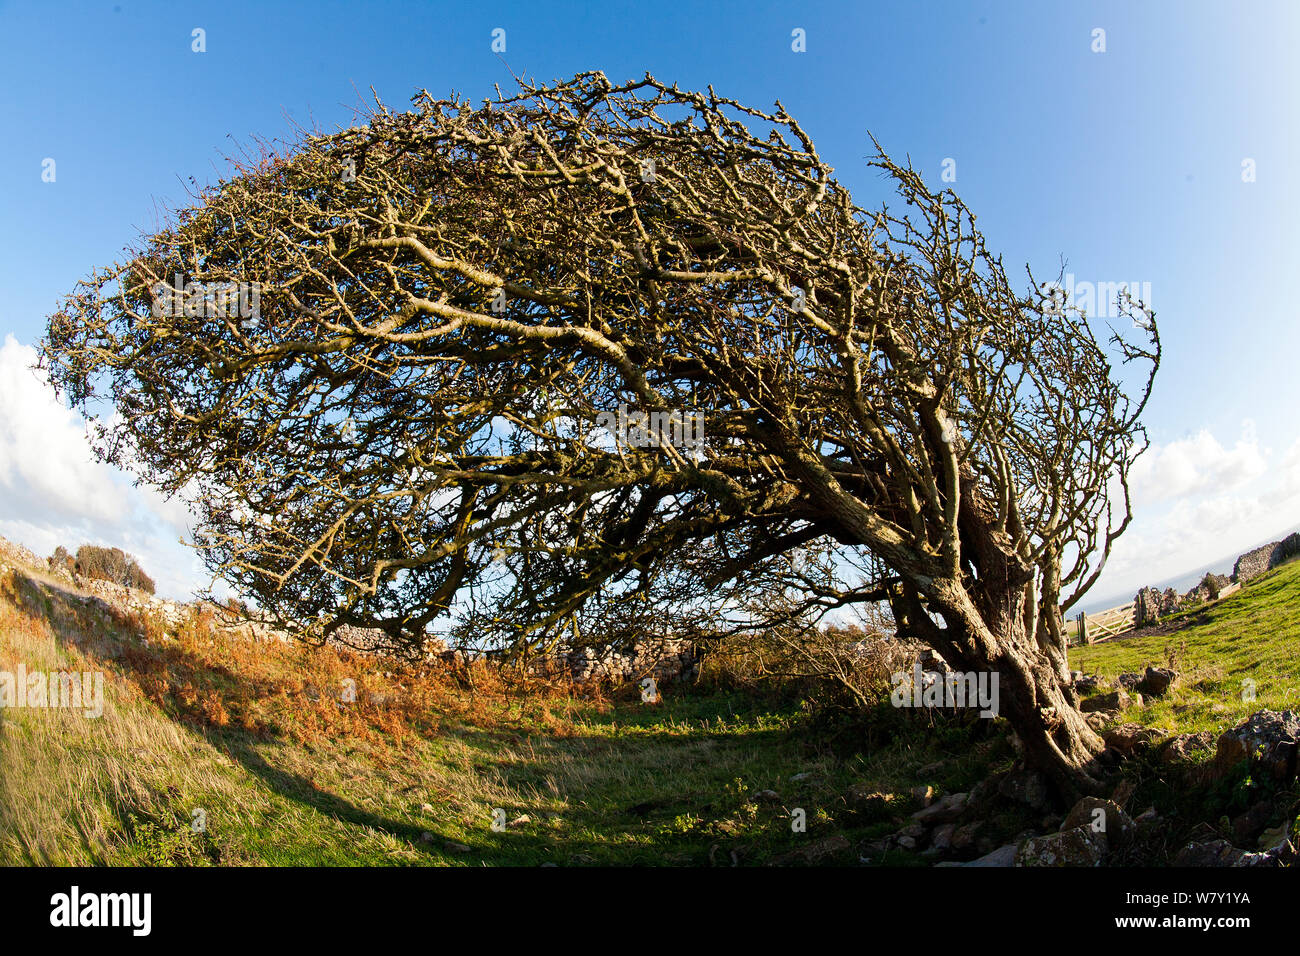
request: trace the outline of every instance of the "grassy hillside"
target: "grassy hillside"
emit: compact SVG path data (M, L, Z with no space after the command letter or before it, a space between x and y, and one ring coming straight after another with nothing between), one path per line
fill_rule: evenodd
M1174 667L1183 676L1178 686L1162 699L1152 703L1142 711L1141 722L1179 732L1214 730L1241 722L1248 715L1262 709L1296 709L1300 704L1300 561L1291 561L1257 578L1223 601L1202 609L1191 609L1161 622L1182 625L1173 632L1129 637L1071 650L1071 666L1082 671L1114 677L1123 672L1141 671L1150 665Z
M60 709L7 709L0 733L0 863L365 865L712 864L759 863L792 851L820 860L857 863L857 843L895 828L916 805L908 792L921 782L940 790L965 788L1011 756L996 734L972 748L969 731L932 734L922 719L876 750L838 755L801 730L810 718L796 702L770 704L720 689L690 692L665 687L661 705L643 704L633 687L625 697L580 696L567 687L508 687L486 672L464 686L439 669L425 671L330 650L222 639L198 615L170 634L156 622L83 605L77 592L32 570L0 577L0 670L105 670L107 679L105 714L97 719ZM791 832L793 809L806 811L807 833ZM355 702L339 700L343 680L355 681ZM509 824L502 833L491 826L497 809ZM921 777L916 767L945 760Z
M870 842L901 827L919 804L914 787L957 792L1014 763L1010 746L992 721L947 722L924 712L883 708L858 720L826 720L800 700L740 693L714 680L693 688L664 687L660 705L643 704L635 687L618 692L540 684L506 685L499 674L479 669L458 676L439 666L415 667L339 651L225 638L198 612L173 630L154 619L119 614L34 567L0 574L0 669L104 671L105 713L97 719L67 709L5 709L0 727L0 864L363 865L749 865L777 861L922 865L931 860L897 850L882 855ZM1073 666L1110 675L1172 662L1185 681L1165 700L1123 717L1172 730L1225 729L1256 709L1297 706L1300 561L1278 569L1211 609L1190 613L1184 630L1075 650ZM1154 764L1141 771L1140 801L1180 813L1180 786ZM1027 822L1013 815L988 821L993 841L1011 839ZM1244 678L1256 680L1257 700L1241 700ZM803 809L808 831L792 832L792 812Z

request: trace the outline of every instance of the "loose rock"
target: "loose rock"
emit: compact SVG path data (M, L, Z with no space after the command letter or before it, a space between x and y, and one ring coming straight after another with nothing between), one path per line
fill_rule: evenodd
M1169 668L1148 667L1142 679L1136 686L1143 694L1156 697L1162 696L1177 682L1178 674Z
M1125 723L1103 733L1103 739L1108 746L1126 758L1131 758L1148 745L1158 736L1158 732L1136 723Z
M1087 828L1074 828L1054 834L1032 838L1024 842L1016 852L1015 865L1022 866L1060 867L1065 866L1099 866L1105 858L1108 849L1106 835Z
M1127 845L1135 835L1137 830L1136 824L1120 806L1113 802L1095 797L1084 797L1075 804L1061 824L1060 831L1084 827L1104 835L1108 846L1119 848Z
M1215 735L1209 731L1201 731L1196 733L1183 733L1170 738L1161 748L1158 754L1158 758L1162 763L1169 764L1188 760L1193 753L1213 750L1215 746Z
M912 814L912 819L924 825L932 825L953 822L959 818L966 808L969 794L964 792L944 796L929 806Z
M1221 735L1218 739L1215 757L1202 771L1203 782L1212 782L1225 776L1244 760L1250 759L1251 773L1270 777L1282 785L1295 778L1297 771L1297 739L1300 735L1300 715L1293 711L1279 712L1264 710L1253 715L1237 727Z
M936 850L941 851L946 851L952 848L952 842L953 836L956 830L956 824L948 823L938 826L932 835L931 842L931 847Z
M1081 703L1080 708L1084 713L1088 713L1107 710L1117 710L1122 711L1141 704L1141 698L1130 694L1122 688L1117 690L1088 698Z
M1016 844L1007 844L992 851L974 860L965 863L953 862L938 863L937 866L991 867L1011 867L1016 865L1017 848Z

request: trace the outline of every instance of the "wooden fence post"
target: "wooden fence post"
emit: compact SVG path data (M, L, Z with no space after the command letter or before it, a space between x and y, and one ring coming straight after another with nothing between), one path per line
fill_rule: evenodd
M1085 645L1090 643L1087 632L1087 623L1086 614L1081 611L1079 615L1079 624L1080 642Z

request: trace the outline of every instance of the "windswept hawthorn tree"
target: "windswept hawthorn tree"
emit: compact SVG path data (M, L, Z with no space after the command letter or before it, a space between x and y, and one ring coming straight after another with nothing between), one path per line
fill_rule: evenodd
M1153 314L1139 303L1120 303L1142 342L1098 341L1088 321L1032 282L1018 295L957 196L931 193L916 173L879 153L873 163L899 192L903 212L859 210L794 119L651 79L616 86L598 72L473 106L419 95L404 114L377 106L356 129L304 136L291 152L239 167L119 264L91 276L50 319L42 354L56 388L90 415L106 397L118 414L98 427L98 453L164 491L190 494L202 510L196 536L208 565L268 611L327 631L345 624L376 626L415 644L456 602L490 610L474 620L519 645L551 641L595 615L632 629L773 575L804 593L804 608L888 601L901 632L931 644L955 670L998 672L1002 707L1027 753L1065 795L1095 789L1100 740L1079 713L1066 670L1061 614L1090 586L1130 516L1126 473L1146 442L1139 421L1160 356ZM692 452L669 441L612 442L596 421L615 408L704 416L703 444ZM838 554L872 569L849 583L838 560L801 564L793 554ZM1139 365L1131 397L1109 351Z

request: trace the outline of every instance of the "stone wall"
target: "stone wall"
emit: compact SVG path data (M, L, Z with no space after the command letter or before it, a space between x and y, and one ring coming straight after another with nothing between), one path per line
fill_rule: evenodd
M21 567L46 567L46 562L26 548L8 541L0 536L0 564L6 569L16 566Z
M1143 588L1134 596L1134 625L1139 628L1156 622L1159 618L1175 612L1181 608L1217 599L1221 591L1232 583L1244 584L1288 560L1300 555L1300 531L1280 541L1270 543L1238 556L1231 577L1209 573L1194 587L1181 597L1171 588L1162 593L1153 588Z
M343 625L334 632L327 642L329 646L347 649L363 653L389 653L404 657L410 653L410 646L395 642L385 631L375 628L365 628L349 625ZM424 642L423 649L426 658L441 657L449 651L449 645L439 638L427 637Z
M1283 540L1267 544L1242 555L1237 560L1234 566L1232 579L1239 583L1245 583L1286 561L1300 554L1300 533L1293 533Z
M191 612L190 605L159 598L144 591L97 579L74 578L76 586L123 613L137 613L157 615L169 627L176 628Z
M1162 592L1152 587L1141 588L1135 596L1133 616L1135 628L1141 628L1155 623L1161 618L1172 614L1184 608L1217 599L1221 590L1229 585L1230 581L1226 576L1207 574L1197 585L1181 596L1171 587Z
M562 648L555 652L554 659L572 679L579 682L594 679L605 679L616 683L640 679L649 676L660 682L693 680L698 675L699 655L696 646L689 640L673 638L647 638L622 651L613 649L587 646L574 649Z
M1270 568L1275 567L1284 562L1300 555L1300 532L1296 532L1279 542L1270 555Z
M1239 556L1235 563L1232 576L1233 580L1243 584L1264 573L1269 569L1271 554L1280 542L1273 542Z
M1186 599L1182 597L1173 589L1169 588L1162 592L1154 588L1148 587L1140 590L1134 598L1134 626L1140 628L1157 621L1159 617L1174 613L1185 603Z

